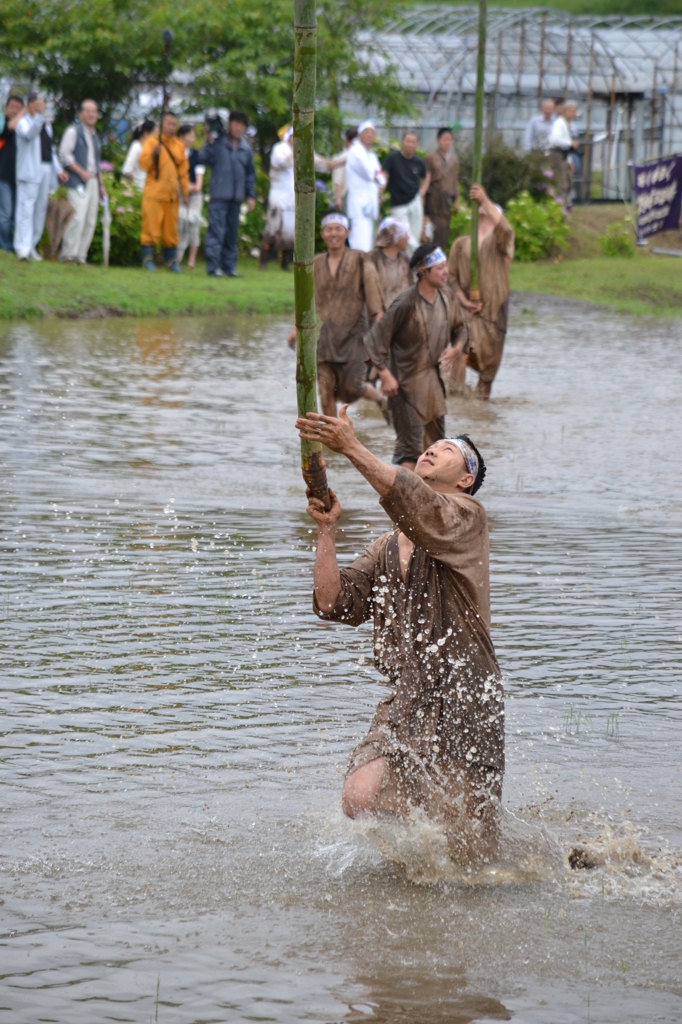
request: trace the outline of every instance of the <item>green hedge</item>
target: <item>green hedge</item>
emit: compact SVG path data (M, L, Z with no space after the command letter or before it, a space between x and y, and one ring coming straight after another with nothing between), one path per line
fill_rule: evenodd
M521 262L529 262L548 257L565 249L568 241L568 227L564 220L561 208L552 198L538 203L525 191L508 202L504 214L515 231L515 259ZM460 202L459 212L451 218L450 243L458 236L470 233L471 211L469 207Z

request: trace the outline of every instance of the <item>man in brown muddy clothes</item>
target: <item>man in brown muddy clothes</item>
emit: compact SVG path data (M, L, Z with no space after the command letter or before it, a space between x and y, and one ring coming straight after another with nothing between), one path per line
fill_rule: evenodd
M429 444L445 436L445 395L440 373L450 373L456 357L465 346L466 330L462 333L462 314L447 284L448 272L447 260L442 250L432 245L421 245L410 259L410 268L419 275L417 283L401 293L364 339L368 355L379 374L397 435L393 462L413 470L420 455Z
M447 251L451 214L457 211L458 188L457 169L457 160L452 150L454 138L452 131L446 127L438 130L436 150L426 155L425 162L430 175L430 183L425 198L425 212L432 222L434 228L433 243Z
M374 247L367 257L375 266L381 294L382 308L384 313L401 292L414 284L414 276L410 266L410 260L405 251L408 247L409 235L409 225L390 216L382 220L377 230Z
M502 684L490 633L489 586L489 545L486 512L474 496L486 475L483 459L467 435L435 442L421 455L414 473L382 463L357 441L345 406L336 420L313 412L296 424L302 438L316 440L345 455L377 492L395 528L375 541L348 567L339 571L335 547L335 531L341 509L333 492L329 513L318 499L309 498L308 511L318 527L313 606L320 618L356 626L372 618L376 668L391 681L393 693L380 703L366 739L353 751L343 791L342 809L350 818L364 812L407 815L417 806L444 825L452 855L461 860L490 860L497 854L499 809L504 767L504 709Z
M363 338L369 326L382 311L381 295L375 268L362 251L349 249L346 245L350 225L344 214L333 212L322 218L321 234L328 250L314 257L314 283L317 314L323 322L318 339L317 354L318 382L322 407L326 415L336 416L336 401L349 403L364 397L381 405L381 396L367 380L369 368ZM289 347L296 347L296 331L294 326L288 338Z
M450 283L463 312L469 335L468 356L460 355L453 368L452 379L455 385L464 385L466 364L479 373L477 391L480 398L489 399L493 381L501 361L506 331L509 297L509 267L514 255L514 232L500 208L489 199L482 186L473 185L469 197L479 203L479 226L478 235L479 259L480 303L469 300L469 285L471 242L470 235L462 236L454 240L449 257Z

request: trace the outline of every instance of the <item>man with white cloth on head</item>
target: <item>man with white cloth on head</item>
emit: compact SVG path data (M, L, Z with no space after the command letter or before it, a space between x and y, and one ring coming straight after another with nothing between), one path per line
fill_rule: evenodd
M351 249L369 252L373 245L374 225L379 213L379 191L386 186L386 178L376 155L372 150L376 135L373 123L367 119L359 126L358 135L349 151L346 163L347 193L347 210L350 223L349 245Z

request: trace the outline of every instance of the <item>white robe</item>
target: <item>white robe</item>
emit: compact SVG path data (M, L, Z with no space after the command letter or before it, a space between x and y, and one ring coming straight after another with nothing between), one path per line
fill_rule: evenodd
M346 165L347 193L347 208L350 225L349 243L350 248L369 252L373 246L374 224L378 218L379 208L379 188L377 177L381 172L381 166L375 153L365 147L357 138L349 150Z
M270 157L270 186L268 198L268 213L266 225L266 235L277 242L282 248L288 250L293 249L294 241L295 215L294 161L293 150L288 142L282 141L273 146Z

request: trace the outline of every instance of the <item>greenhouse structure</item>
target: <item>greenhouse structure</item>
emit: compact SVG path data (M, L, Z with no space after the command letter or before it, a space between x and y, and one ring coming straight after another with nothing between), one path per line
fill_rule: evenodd
M520 147L527 122L538 109L543 97L575 99L579 105L578 127L583 148L584 173L578 189L583 199L589 198L588 182L600 181L602 198L616 199L630 196L630 162L640 163L682 150L682 17L569 16L556 10L493 8L488 11L485 118L487 134L500 133L509 144ZM381 137L398 137L406 127L418 127L421 145L430 149L440 126L455 126L459 145L466 144L473 132L478 20L478 6L458 7L436 5L411 8L379 35L365 38L366 54L377 72L391 66L419 112L400 124L385 124L377 117ZM347 111L359 117L374 113L348 97Z

